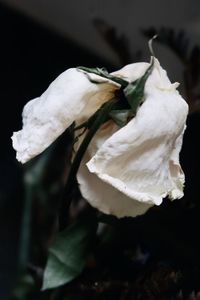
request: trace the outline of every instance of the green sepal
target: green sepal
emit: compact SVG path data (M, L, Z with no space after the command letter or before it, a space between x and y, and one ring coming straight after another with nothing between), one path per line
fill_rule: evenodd
M136 114L137 109L142 101L142 100L144 96L144 90L145 84L152 71L154 63L154 59L153 57L150 65L142 77L141 77L135 81L130 83L125 87L123 91L126 98L130 106L133 113Z
M130 115L130 109L125 109L121 110L112 110L109 114L109 115L114 122L120 127L122 127L126 125L128 121L128 119Z
M77 67L77 69L84 71L88 73L92 73L100 76L107 79L112 80L112 81L117 83L121 85L122 87L126 87L128 85L128 81L127 81L123 79L109 74L106 68L91 68L85 67L79 66L81 67ZM91 82L99 84L100 82L93 80L90 79Z

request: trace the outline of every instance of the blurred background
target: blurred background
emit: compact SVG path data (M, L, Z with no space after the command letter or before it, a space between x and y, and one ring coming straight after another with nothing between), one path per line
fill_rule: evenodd
M155 264L152 270L157 270L157 265L159 261L171 262L170 267L186 265L184 270L188 270L184 284L188 290L188 295L195 294L200 290L199 279L199 258L200 198L199 131L200 127L199 110L199 95L200 53L199 49L200 41L200 1L172 0L164 1L154 0L150 1L140 0L84 0L61 0L57 1L49 0L0 0L0 79L1 117L0 178L0 300L8 299L17 279L17 265L24 192L23 185L23 170L21 165L16 161L10 138L13 132L21 129L21 112L25 103L41 94L55 77L68 68L77 66L104 67L111 71L121 67L126 64L138 61L149 61L148 39L155 33L159 33L158 41L154 45L155 52L162 65L167 71L170 79L181 83L180 90L184 95L190 105L190 114L188 118L188 128L185 135L181 158L186 177L185 198L178 203L170 204L158 215L154 211L133 225L138 231L137 239L144 244L150 256L154 257ZM146 223L153 229L147 233L144 228ZM140 298L135 297L130 299L158 299L149 297ZM162 228L157 233L157 227Z

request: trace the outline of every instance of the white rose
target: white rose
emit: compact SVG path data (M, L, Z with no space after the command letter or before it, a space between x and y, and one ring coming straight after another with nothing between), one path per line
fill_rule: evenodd
M124 127L120 128L111 120L101 126L92 140L83 158L77 174L77 179L83 196L90 204L106 214L111 214L118 217L142 215L153 205L160 205L164 197L169 196L172 200L183 197L184 176L179 161L179 157L188 109L188 105L176 90L177 83L171 84L165 72L161 67L157 59L155 59L153 70L146 83L144 91L144 102L139 108L135 117L128 122ZM92 115L106 102L112 98L116 90L120 88L119 84L94 74L88 74L76 69L69 69L60 75L41 96L27 103L23 111L23 129L13 134L13 146L17 152L17 159L23 164L43 151L74 122L80 124L88 119ZM131 83L142 76L150 65L146 63L134 63L126 66L112 75L123 78ZM102 83L92 83L91 79Z

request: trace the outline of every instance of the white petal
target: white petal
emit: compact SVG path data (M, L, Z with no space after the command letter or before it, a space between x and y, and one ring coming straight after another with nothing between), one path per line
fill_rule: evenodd
M127 80L127 81L132 82L133 82L143 75L148 67L149 67L149 63L143 62L139 63L135 63L131 64L125 66L119 70L111 73L114 76L120 77Z
M182 138L188 111L188 106L175 89L175 85L171 84L164 70L157 64L147 82L145 89L145 100L143 104L139 109L135 118L124 127L109 136L105 135L104 142L99 143L99 148L96 152L88 151L85 161L89 160L87 166L89 170L94 176L88 173L82 165L79 171L78 178L81 190L84 196L91 204L103 212L113 214L118 217L127 216L132 216L144 213L150 207L155 204L157 205L161 204L163 198L168 195L173 199L182 197L183 193L184 176L179 163L179 154L182 143ZM93 141L89 149L96 148L97 141ZM146 71L142 64L142 72Z
M106 214L110 214L120 218L127 216L135 217L143 214L153 205L146 203L142 203L131 198L122 193L111 185L103 181L94 174L91 173L86 166L86 162L89 160L88 151L81 163L77 177L80 189L83 196L91 205Z
M77 176L79 187L84 198L94 207L107 214L111 214L116 216L119 218L127 216L135 217L139 215L143 214L153 205L141 203L132 199L113 187L112 185L106 183L99 178L94 174L91 173L86 166L86 164L90 159L111 135L115 133L119 128L111 120L102 126L97 132L88 148L86 153L81 163Z
M112 82L95 75L93 75L94 79L101 82L100 84L92 84L84 73L75 69L69 69L60 75L48 88L41 96L27 103L23 111L23 130L14 133L12 138L13 142L13 146L17 152L17 158L20 162L24 163L40 153L44 150L76 120L79 121L86 119L98 109L104 102L109 100L113 95L114 90L119 87Z
M95 156L87 163L90 172L94 173L102 180L111 185L132 199L139 201L158 205L162 202L162 198L168 195L178 198L182 196L182 192L184 179L181 170L178 159L180 148L181 136L185 126L185 121L187 113L187 107L179 95L171 92L159 93L149 96L139 110L136 117L132 120L124 127L112 135L102 146L97 152ZM175 165L177 170L174 170Z

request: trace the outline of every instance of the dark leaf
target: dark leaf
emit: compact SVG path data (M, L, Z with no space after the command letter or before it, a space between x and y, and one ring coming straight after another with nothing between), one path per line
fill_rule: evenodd
M36 235L41 244L40 246L42 249L47 248L48 240L48 236L51 236L54 225L54 221L58 212L60 197L63 186L62 179L63 173L65 169L64 156L66 157L69 140L69 135L67 130L66 132L41 154L33 159L25 165L24 184L25 195L20 237L19 266L20 270L23 270L26 266L30 254L31 246L31 235L36 231L38 231ZM33 213L37 206L40 211L39 218L38 217L34 227L32 229L33 219ZM39 227L46 222L46 227L40 228L39 233L37 226ZM55 167L54 161L56 157L57 164Z
M59 233L49 250L49 256L45 270L44 277L43 286L43 290L51 288L54 288L67 283L71 281L79 275L83 270L85 266L88 255L90 252L94 236L96 231L97 225L96 221L92 218L88 218L77 222L65 230Z

